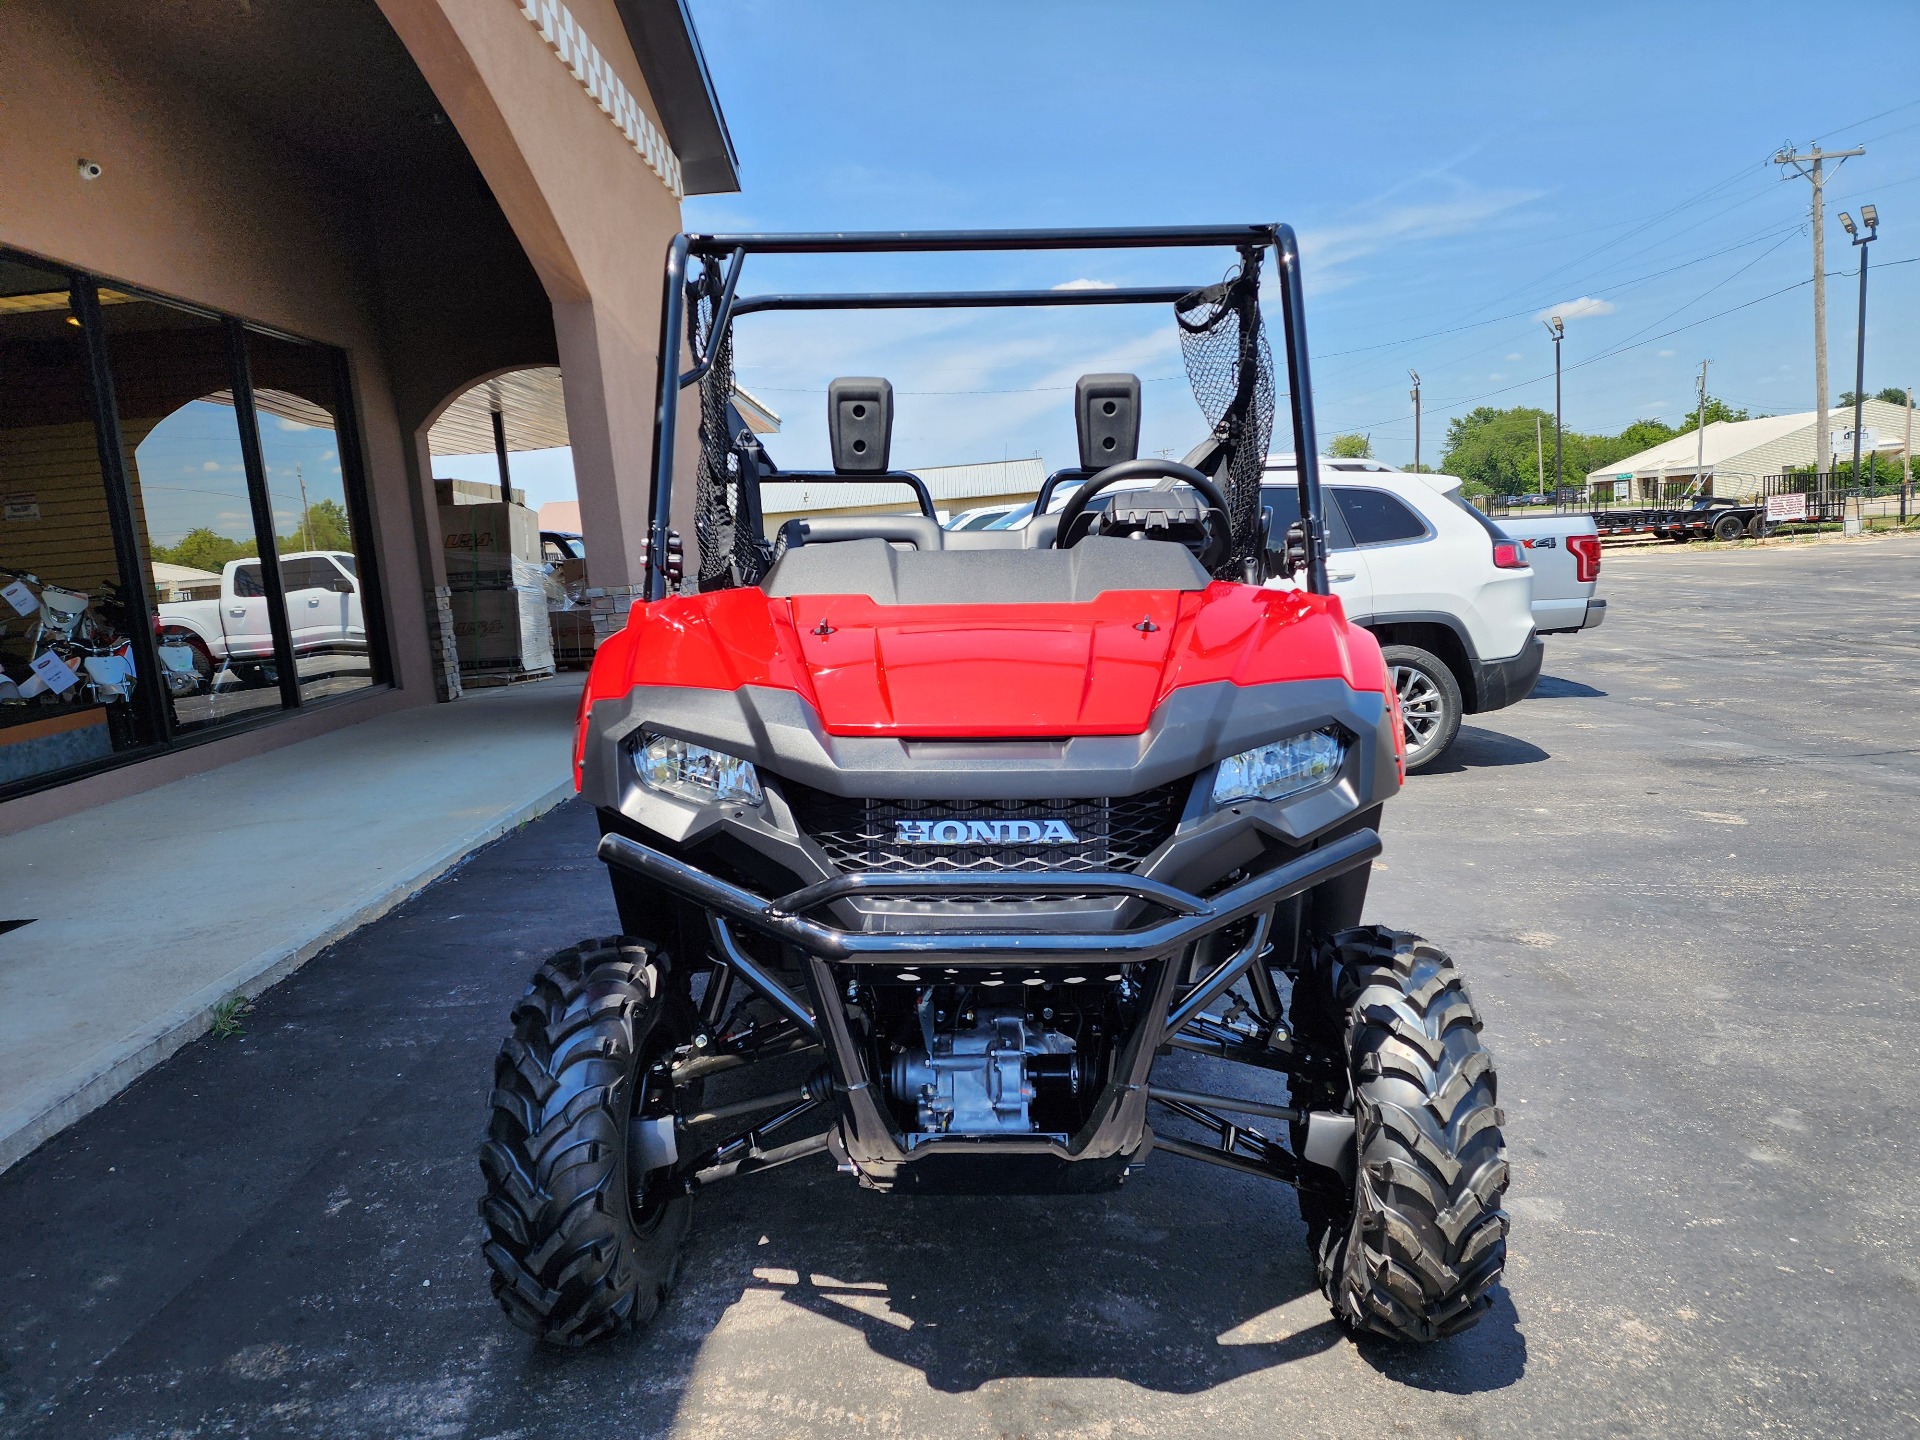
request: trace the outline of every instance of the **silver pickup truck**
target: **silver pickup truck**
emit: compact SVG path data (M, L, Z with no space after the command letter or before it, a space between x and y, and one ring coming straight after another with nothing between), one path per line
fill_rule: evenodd
M1601 549L1595 520L1587 513L1570 514L1543 514L1536 517L1495 516L1493 522L1501 531L1524 545L1533 574L1532 609L1537 633L1544 635L1567 633L1595 627L1604 621L1607 602L1595 595L1601 564Z

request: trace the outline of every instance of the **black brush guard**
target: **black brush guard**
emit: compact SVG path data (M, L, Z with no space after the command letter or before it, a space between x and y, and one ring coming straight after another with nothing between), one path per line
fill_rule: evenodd
M1167 1044L1231 1058L1255 1058L1205 1019L1205 1011L1258 962L1266 949L1273 908L1372 861L1383 850L1377 831L1356 830L1206 898L1139 876L1125 873L844 875L769 900L621 835L603 836L597 853L604 862L642 877L707 913L715 951L714 986L742 982L768 1002L786 1024L823 1047L841 1122L827 1133L768 1150L759 1137L815 1107L821 1095L797 1097L776 1118L680 1167L692 1185L828 1150L866 1183L888 1188L907 1179L916 1165L976 1156L1029 1157L1047 1167L1095 1162L1087 1179L1116 1183L1150 1138L1145 1109L1150 1098L1217 1131L1219 1147L1159 1138L1168 1151L1298 1183L1294 1159L1259 1135L1221 1117L1220 1108L1295 1120L1305 1118L1286 1108L1177 1091L1150 1091L1148 1080L1155 1055ZM935 963L961 967L1140 964L1143 1017L1120 1046L1113 1077L1097 1099L1090 1119L1064 1143L1051 1136L902 1135L892 1124L846 1013L844 985L834 968ZM1032 915L994 916L994 928L974 932L848 929L811 916L836 901L930 896L959 900L974 896L1027 899L1102 896L1134 898L1165 917L1098 934L1047 932ZM807 994L799 995L740 946L731 929L737 924L793 947L800 954ZM1255 921L1246 942L1183 992L1178 983L1194 944L1248 918ZM1054 1177L1038 1188L1091 1188Z

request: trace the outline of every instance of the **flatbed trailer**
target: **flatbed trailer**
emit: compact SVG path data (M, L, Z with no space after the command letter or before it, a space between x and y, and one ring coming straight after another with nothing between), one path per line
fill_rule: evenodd
M1682 507L1661 507L1597 510L1590 513L1602 538L1647 534L1661 539L1684 540L1713 538L1723 540L1761 537L1768 529L1765 501L1710 501Z

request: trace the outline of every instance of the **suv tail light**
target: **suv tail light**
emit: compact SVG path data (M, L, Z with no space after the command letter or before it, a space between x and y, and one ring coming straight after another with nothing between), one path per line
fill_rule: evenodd
M1590 583L1597 581L1601 565L1601 545L1598 536L1575 535L1567 537L1566 546L1575 558L1577 582Z
M1523 546L1518 541L1503 538L1495 540L1493 544L1493 563L1498 569L1524 569L1529 567Z

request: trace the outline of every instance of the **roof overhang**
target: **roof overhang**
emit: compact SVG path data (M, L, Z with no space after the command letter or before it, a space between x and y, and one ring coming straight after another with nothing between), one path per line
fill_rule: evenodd
M690 195L739 192L738 159L685 0L614 0L663 127L680 163L685 192Z

